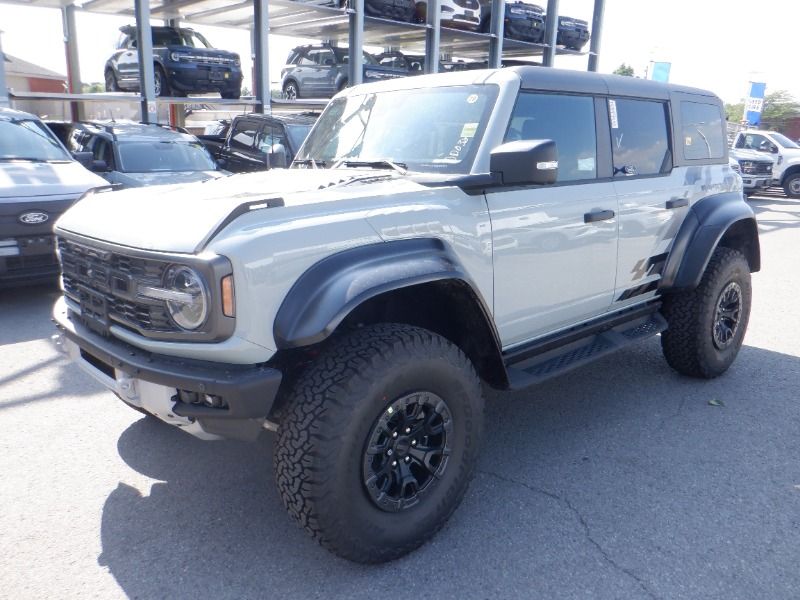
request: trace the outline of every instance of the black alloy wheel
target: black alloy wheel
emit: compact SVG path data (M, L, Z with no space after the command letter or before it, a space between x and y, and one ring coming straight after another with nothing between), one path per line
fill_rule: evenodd
M734 281L730 281L723 290L718 299L713 324L713 341L717 349L723 350L730 346L734 339L741 319L742 299L742 290L740 285Z
M289 81L284 85L283 92L284 90L284 95L287 100L295 100L300 97L298 85L293 81Z
M432 392L416 392L404 396L392 402L379 418L373 427L364 450L362 475L364 484L371 499L381 509L390 512L407 510L421 501L444 475L451 450L453 425L451 413L444 400Z

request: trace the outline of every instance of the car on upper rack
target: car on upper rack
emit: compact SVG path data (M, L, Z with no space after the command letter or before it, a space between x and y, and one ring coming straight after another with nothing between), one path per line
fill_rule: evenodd
M220 167L234 173L264 170L271 168L285 168L291 163L319 115L313 112L295 113L283 113L273 112L269 115L256 113L236 116L233 120L222 121L216 133L197 136L199 140L209 151Z
M441 0L440 5L440 22L441 26L472 31L479 31L481 24L481 5L479 0ZM416 21L425 23L427 19L427 2L423 0L416 3Z
M162 125L117 121L92 122L88 121L73 124L66 135L67 146L74 152L91 153L90 169L117 187L134 187L195 182L219 178L229 174L219 168L207 150L195 136Z
M72 156L39 118L31 114L0 106L0 287L55 281L58 271L52 228L58 217L87 191L107 185L105 181L89 171L82 165L91 159L91 155Z
M582 50L586 43L591 38L587 21L566 16L558 16L557 40L556 41L557 45L562 45L566 48L578 51Z
M324 44L298 46L289 53L286 64L282 70L282 90L285 98L292 100L300 98L329 98L349 85L349 53L348 48ZM375 57L362 50L362 77L364 83L407 76L409 72L404 68L379 64Z
M199 32L184 27L152 26L155 96L184 96L190 93L219 92L223 99L239 99L241 94L242 75L239 54L214 48ZM106 91L140 91L137 31L135 26L128 25L120 28L121 34L115 51L105 64L104 73Z
M486 385L500 391L535 385L639 342L659 343L668 365L682 375L702 379L719 377L733 365L746 334L752 298L751 273L761 269L760 245L754 211L743 199L741 178L730 168L723 102L709 91L629 77L535 67L511 67L402 78L346 88L328 103L289 168L244 174L200 185L174 186L155 194L135 189L88 197L63 214L56 227L64 293L52 310L59 332L52 341L81 368L127 404L198 437L255 439L265 431L275 432L273 464L278 491L289 514L319 543L348 560L370 563L390 561L416 549L440 530L462 500L481 457ZM659 376L650 360L642 360L630 380ZM608 393L602 380L585 390L600 404Z

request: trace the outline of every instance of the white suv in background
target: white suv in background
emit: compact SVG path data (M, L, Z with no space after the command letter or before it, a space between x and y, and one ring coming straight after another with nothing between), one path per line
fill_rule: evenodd
M733 145L734 149L748 149L767 154L772 156L775 162L772 174L772 184L781 186L790 198L800 198L800 146L796 143L780 133L773 131L747 130L738 133Z

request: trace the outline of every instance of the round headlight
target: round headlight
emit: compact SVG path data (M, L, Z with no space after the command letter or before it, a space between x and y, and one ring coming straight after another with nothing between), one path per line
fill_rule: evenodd
M178 62L181 60L182 54L177 52L172 52L171 54L170 52L170 57L173 62Z
M166 280L166 288L177 293L174 298L165 301L171 318L181 328L187 330L195 330L205 323L208 313L208 294L202 277L189 267L181 266L173 266L168 270Z

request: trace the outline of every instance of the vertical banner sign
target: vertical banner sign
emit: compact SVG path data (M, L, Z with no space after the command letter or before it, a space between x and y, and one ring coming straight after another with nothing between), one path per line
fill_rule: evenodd
M745 120L748 125L755 126L759 124L764 100L766 83L750 82L750 88L749 95L745 104Z
M671 66L671 62L651 62L652 67L650 71L651 73L651 79L655 81L665 82L669 82L669 77Z

